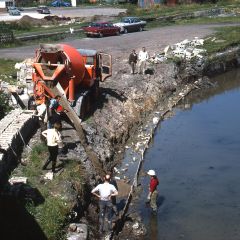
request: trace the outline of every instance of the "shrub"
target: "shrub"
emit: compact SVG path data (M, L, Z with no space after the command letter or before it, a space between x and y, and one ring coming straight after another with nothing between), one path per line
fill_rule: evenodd
M7 94L3 93L5 92L0 91L0 119L1 119L12 109L8 102L8 98Z

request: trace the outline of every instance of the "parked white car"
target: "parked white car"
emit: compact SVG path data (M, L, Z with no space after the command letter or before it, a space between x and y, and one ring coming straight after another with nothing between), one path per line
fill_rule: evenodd
M7 11L8 11L9 15L17 16L22 14L21 13L20 10L16 7L9 7Z
M146 26L146 21L144 21L136 17L126 17L122 18L121 22L113 24L115 25L113 26L117 26L121 28L120 29L121 33L125 33L137 31L143 31L145 26Z

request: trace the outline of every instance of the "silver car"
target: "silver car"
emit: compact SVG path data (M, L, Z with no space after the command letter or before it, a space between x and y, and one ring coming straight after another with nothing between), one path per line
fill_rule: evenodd
M19 11L16 7L9 7L8 11L9 15L17 16L21 15L20 9Z

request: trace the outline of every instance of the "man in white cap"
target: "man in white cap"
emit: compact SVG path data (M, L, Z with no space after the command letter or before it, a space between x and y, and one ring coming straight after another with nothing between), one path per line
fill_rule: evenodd
M154 213L158 212L157 211L157 197L158 193L157 191L157 187L159 183L158 179L154 170L150 170L146 173L151 176L149 187L148 202L150 199L150 205Z
M118 192L114 185L110 183L111 178L109 174L106 174L104 178L104 183L102 183L96 186L91 192L91 193L99 198L99 206L100 210L99 215L100 229L100 233L102 233L104 229L104 221L105 215L107 216L108 224L108 230L110 231L112 227L112 203L111 198L118 195ZM99 194L96 193L98 192Z

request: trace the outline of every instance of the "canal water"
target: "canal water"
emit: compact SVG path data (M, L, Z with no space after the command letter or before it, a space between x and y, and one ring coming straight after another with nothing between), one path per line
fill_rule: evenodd
M158 202L159 208L156 216L151 213L151 209L145 204L150 176L141 177L141 183L144 189L138 205L138 209L147 228L148 234L145 239L156 240L240 240L240 234L240 69L222 75L212 80L217 87L207 89L192 93L181 102L178 107L174 109L174 116L161 122L157 130L153 141L145 156L143 171L154 169L157 173L160 183L158 187L159 195Z

